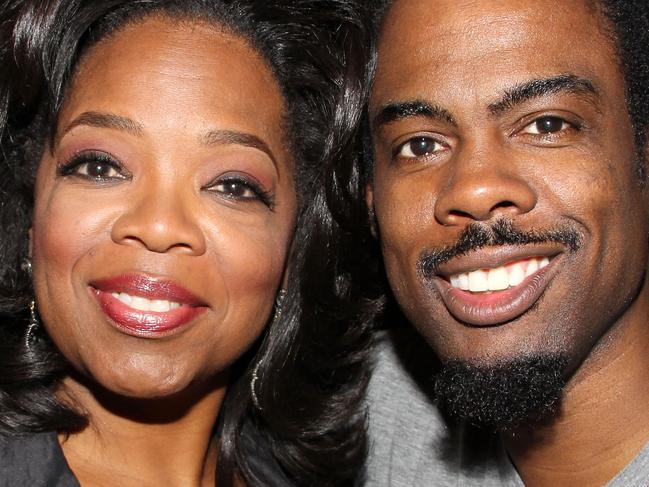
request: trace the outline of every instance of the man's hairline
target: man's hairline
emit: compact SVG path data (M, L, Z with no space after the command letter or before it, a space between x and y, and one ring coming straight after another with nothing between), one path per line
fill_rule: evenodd
M586 7L592 15L596 17L599 31L609 40L613 56L612 60L620 71L624 85L626 112L635 133L637 129L628 95L628 82L618 34L614 22L607 13L607 6L603 0L583 0ZM375 167L374 142L375 133L369 115L369 101L374 88L378 63L378 46L383 24L390 10L398 0L384 0L381 6L375 11L374 24L376 43L371 61L369 91L369 97L366 106L367 129L369 138L371 153L367 155L363 159L369 174L368 182L372 183ZM636 139L634 144L639 160L636 165L647 160L646 150L649 145L649 131L647 131L644 152ZM641 179L641 184L645 188L645 181Z

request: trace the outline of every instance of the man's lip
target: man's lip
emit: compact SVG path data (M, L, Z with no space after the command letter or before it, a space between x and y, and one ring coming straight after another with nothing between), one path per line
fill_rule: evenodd
M194 307L205 307L207 304L191 292L181 285L171 280L158 278L142 274L124 274L117 276L95 280L89 283L91 287L99 291L107 293L124 293L149 299L174 301L182 305Z
M474 326L497 326L511 321L526 313L539 300L558 271L561 265L562 256L557 256L550 264L528 277L518 286L501 291L473 293L455 288L443 277L438 277L433 280L448 311L459 321Z
M538 257L547 257L551 260L559 254L566 251L561 245L552 243L553 244L536 244L521 246L509 246L487 247L473 251L455 258L439 266L435 273L447 279L452 275L475 271L481 269L490 269L500 267L513 262Z

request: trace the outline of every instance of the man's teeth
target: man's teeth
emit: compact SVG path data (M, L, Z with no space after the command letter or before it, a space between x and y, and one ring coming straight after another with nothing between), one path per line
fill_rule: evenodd
M166 312L181 307L180 303L166 300L152 300L138 296L134 296L124 293L112 292L112 296L119 300L123 303L132 308L140 311L151 312Z
M498 291L517 286L526 278L548 265L550 261L548 257L538 257L512 263L497 268L489 269L482 269L450 276L450 281L452 286L466 291L477 292Z

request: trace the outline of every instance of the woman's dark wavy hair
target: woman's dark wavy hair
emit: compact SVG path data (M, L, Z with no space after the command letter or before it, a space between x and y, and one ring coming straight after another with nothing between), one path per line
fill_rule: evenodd
M251 352L241 360L221 410L217 430L220 442L217 475L219 486L231 486L237 476L251 485L267 485L254 458L261 443L292 484L310 486L352 485L366 451L363 414L359 412L367 377L364 361L368 345L368 316L347 271L364 263L338 250L351 242L330 217L325 203L358 183L358 174L345 174L340 186L327 191L323 184L335 166L350 166L339 161L357 156L352 143L365 94L363 85L369 43L358 4L344 0L101 0L12 0L0 3L0 265L0 434L17 434L46 431L72 432L84 428L88 419L56 399L53 391L67 372L67 364L43 332L26 348L27 305L33 295L29 278L20 266L28 252L28 229L31 224L35 171L42 153L52 137L58 114L77 64L87 48L123 26L152 15L211 22L249 40L271 67L285 96L287 133L297 162L296 179L300 209L290 261L290 280L285 308ZM250 387L252 369L258 364L257 396L260 408L252 405ZM255 442L244 441L243 428L255 431ZM363 318L349 321L341 306L348 312ZM322 247L322 241L334 241L333 247Z

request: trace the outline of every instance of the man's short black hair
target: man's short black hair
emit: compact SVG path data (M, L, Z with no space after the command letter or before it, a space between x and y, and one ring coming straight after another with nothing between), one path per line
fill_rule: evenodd
M644 161L646 157L647 141L649 121L649 3L645 0L597 0L597 4L603 7L603 12L613 27L613 32L618 52L619 61L625 77L627 106L634 129L635 138L639 161ZM644 164L639 164L639 170L642 182L646 179L646 174Z

